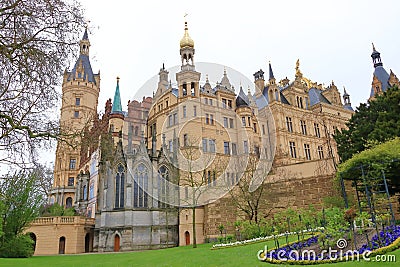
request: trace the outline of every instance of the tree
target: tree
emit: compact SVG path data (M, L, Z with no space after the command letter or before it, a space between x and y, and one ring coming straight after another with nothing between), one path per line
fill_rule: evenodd
M0 214L2 223L1 227L4 234L0 238L0 256L7 257L24 257L31 256L33 251L27 249L28 247L32 248L29 238L24 237L23 232L29 225L39 214L39 209L43 203L43 199L40 193L35 190L35 184L37 180L37 173L25 170L22 170L13 174L9 174L1 179L0 196ZM12 252L8 249L12 248ZM21 255L17 253L23 253Z
M198 147L199 142L198 138L187 136L186 135L183 146L180 150L183 158L179 159L180 174L179 175L179 185L186 188L187 192L183 198L181 195L181 206L190 209L192 213L192 215L193 248L197 248L196 231L196 208L213 201L215 196L219 196L219 194L214 192L218 191L217 183L216 179L224 169L224 161L221 156L214 153L200 153L199 146Z
M396 136L400 136L400 91L396 86L392 88L388 88L388 90L374 100L368 102L368 104L361 104L347 124L348 128L341 131L342 132L337 131L334 137L338 146L338 152L343 162L349 159L355 154L365 150L375 144L384 142L389 140Z
M53 109L60 97L56 87L59 83L64 69L71 58L70 56L81 33L84 22L81 7L73 0L69 1L61 0L40 0L36 1L14 0L5 0L0 2L0 154L0 164L26 166L36 155L35 151L44 145L49 144L48 140L58 137L59 132L57 123L49 111Z
M361 177L365 174L366 182L370 184L375 182L377 177L382 177L382 172L383 172L388 182L389 193L393 195L400 192L400 182L398 178L400 171L400 137L394 139L378 145L354 155L349 159L338 166L337 180L341 177ZM359 167L363 165L363 170Z

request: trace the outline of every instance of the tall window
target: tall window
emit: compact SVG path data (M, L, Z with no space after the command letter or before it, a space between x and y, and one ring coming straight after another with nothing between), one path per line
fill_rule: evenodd
M83 200L87 200L88 195L87 194L87 185L84 185L83 188Z
M68 180L68 186L74 186L74 177L69 177Z
M292 158L296 158L297 157L295 143L294 141L290 141L289 143L290 149L290 154Z
M215 151L215 140L213 139L209 139L209 152L215 153L216 149Z
M320 133L319 124L318 123L314 123L314 126L315 136L320 137Z
M262 134L265 135L265 125L263 123L262 128Z
M244 153L247 154L249 153L248 142L246 139L244 142L243 140L244 149Z
M232 148L232 155L237 155L237 147L236 143L233 143L231 144Z
M324 159L324 155L323 146L318 146L318 153L319 159Z
M69 169L73 170L76 169L76 159L70 159Z
M193 109L193 116L196 117L197 115L197 106L194 106Z
M134 197L133 206L136 208L147 207L148 205L148 196L146 192L147 192L148 184L148 171L145 165L141 163L140 163L136 169L135 168L134 177L134 192L133 199Z
M230 128L234 128L234 123L233 118L229 118L229 126Z
M286 121L287 127L288 132L293 132L292 119L290 117L286 117Z
M174 125L178 123L178 117L177 113L174 113L173 116L173 123Z
M230 147L229 142L226 142L225 140L224 145L224 153L225 155L229 155L230 153Z
M245 117L240 118L242 119L242 126L245 127L246 125L246 121Z
M307 160L311 160L310 145L308 144L304 144L304 146L305 156Z
M222 101L222 107L225 108L226 108L227 104L227 100L223 98Z
M210 114L210 124L213 125L214 125L214 118L212 114Z
M76 98L75 101L76 99L75 104L76 106L80 106L80 98Z
M94 197L94 182L93 180L90 184L89 189L89 199L95 198Z
M255 123L253 123L253 129L256 134L257 132L257 124Z
M122 165L118 165L117 171L115 179L115 208L123 208L124 206L124 182L125 176L124 169Z
M228 108L231 109L232 109L232 100L228 100Z
M228 118L227 117L223 117L223 121L225 129L226 128L228 128Z
M208 150L208 140L205 138L203 138L202 141L202 146L203 152L207 152Z
M173 124L173 115L169 115L168 120L168 126L172 126Z
M183 118L186 118L186 106L183 106Z
M79 111L74 111L74 118L79 118Z
M213 105L213 99L209 99L209 105Z
M301 125L301 130L303 135L307 135L307 131L306 122L303 120L300 121Z
M168 184L169 180L169 171L164 165L160 167L158 171L158 178L159 176L158 183L158 191L159 197L158 195L159 203L159 207L161 207L162 208L168 206L167 201L169 194L169 188Z
M189 145L188 142L188 134L184 134L183 137L184 141L183 139L184 142L184 146L188 146Z
M206 117L205 122L206 124L210 124L210 118L208 113L206 113Z

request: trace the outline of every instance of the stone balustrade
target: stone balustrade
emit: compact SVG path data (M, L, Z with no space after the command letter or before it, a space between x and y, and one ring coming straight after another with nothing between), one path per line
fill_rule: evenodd
M34 225L41 225L60 224L95 224L95 219L91 218L87 218L82 216L54 216L50 217L39 217L34 220L31 224Z

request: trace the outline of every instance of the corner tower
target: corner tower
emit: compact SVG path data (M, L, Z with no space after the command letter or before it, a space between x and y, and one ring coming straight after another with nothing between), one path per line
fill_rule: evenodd
M89 57L90 42L86 28L84 34L80 42L80 51L79 56L72 70L71 71L65 70L63 77L62 90L62 102L60 118L60 129L62 136L66 141L59 141L57 144L56 156L54 170L54 176L53 187L50 196L50 202L55 202L67 207L71 207L73 203L76 182L80 161L81 134L85 128L90 128L97 113L98 98L100 90L100 71L97 75L93 73Z
M180 41L181 68L180 72L176 73L176 79L179 87L178 92L178 96L181 100L188 96L199 97L199 83L201 74L195 70L194 57L195 52L193 39L189 35L187 22L185 22L184 35Z

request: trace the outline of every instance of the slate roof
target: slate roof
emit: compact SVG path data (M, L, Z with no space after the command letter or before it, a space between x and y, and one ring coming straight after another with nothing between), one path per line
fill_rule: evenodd
M75 80L77 78L76 75L76 71L81 61L82 63L84 72L83 73L83 77L77 77L79 78L83 78L85 81L86 79L90 82L96 83L89 58L89 56L82 54L81 54L77 60L74 66L74 67L69 74L67 81Z
M331 104L328 99L326 99L325 95L324 97L321 90L314 88L310 88L308 95L309 93L310 105L312 106L316 104L321 103Z
M374 71L373 75L377 77L377 79L381 82L382 86L382 90L384 93L387 89L389 85L388 80L389 82L389 75L385 69L384 70L383 66L377 66ZM374 89L375 88L371 87L370 97L374 96Z

